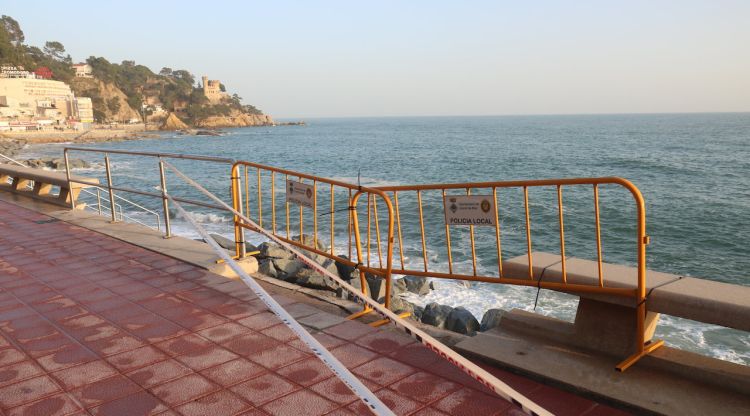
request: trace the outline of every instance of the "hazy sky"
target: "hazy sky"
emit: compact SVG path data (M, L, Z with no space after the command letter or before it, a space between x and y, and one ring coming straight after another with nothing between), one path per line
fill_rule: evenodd
M750 111L750 1L527 1L262 1L106 1L46 2L2 0L0 13L10 15L20 22L28 44L42 46L47 39L61 41L76 61L97 54L117 63L128 58L157 71L165 66L219 79L233 92L275 117L539 114L734 111Z

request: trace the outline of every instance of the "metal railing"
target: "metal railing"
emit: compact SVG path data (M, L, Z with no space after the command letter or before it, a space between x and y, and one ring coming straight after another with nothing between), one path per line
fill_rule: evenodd
M233 159L194 155L190 155L150 152L140 152L92 148L66 147L64 151L64 157L68 182L83 184L98 188L99 184L73 179L70 174L69 163L69 155L71 151L102 154L105 168L106 186L99 190L107 193L107 197L97 196L97 208L101 213L108 212L113 222L121 221L129 218L141 224L143 223L123 214L121 207L118 216L118 205L115 201L125 198L116 195L115 191L162 199L162 214L164 222L164 236L169 239L172 235L168 198L166 196L167 185L163 159L180 159L221 163L229 165L233 163ZM110 161L110 154L153 157L159 159L160 191L159 193L113 185L112 169ZM214 209L223 210L223 208L217 205L184 198L174 197L178 201L197 206ZM157 215L157 229L161 229L161 218L157 212L134 202L128 201L134 206L142 210ZM71 201L71 207L75 210L75 201ZM102 205L102 199L110 206Z
M127 205L135 207L144 212L154 215L156 226L154 226L139 220L125 213L122 204L114 203L115 211L115 216L119 215L119 220L134 222L151 228L160 229L161 225L160 215L155 211L149 209L131 200L115 195L116 200L121 201ZM80 192L96 198L96 209L93 205L85 204L85 208L95 212L101 215L105 215L112 209L101 203L109 204L109 199L101 195L105 190L99 186L92 185L91 188L82 188ZM13 164L24 167L29 167L19 161L0 153L0 157ZM32 180L27 183L27 188L33 189L34 185L34 181ZM66 171L69 169L66 164Z

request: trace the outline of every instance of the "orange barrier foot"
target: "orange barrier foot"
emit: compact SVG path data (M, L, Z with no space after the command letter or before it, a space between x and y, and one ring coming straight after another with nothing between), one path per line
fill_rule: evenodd
M635 353L622 362L616 366L616 370L620 372L624 372L628 368L634 364L643 357L647 355L665 344L663 340L655 340L657 341L652 341L644 345L643 351Z

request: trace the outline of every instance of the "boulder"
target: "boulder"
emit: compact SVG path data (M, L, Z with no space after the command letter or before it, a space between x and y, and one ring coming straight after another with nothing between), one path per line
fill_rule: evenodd
M335 286L330 283L330 279L323 275L311 269L303 268L295 274L296 283L302 286L315 289L324 290L335 290Z
M370 298L381 300L380 299L384 298L385 294L386 281L384 278L367 273L366 275L366 279L368 286Z
M421 322L427 324L432 325L439 328L444 328L446 320L448 316L453 310L450 306L437 304L437 303L433 302L425 306L423 313L421 317Z
M264 242L258 246L258 251L260 251L259 257L262 258L285 259L291 259L295 256L289 251L274 243L268 242Z
M273 258L272 262L278 272L277 277L281 279L293 282L297 280L295 277L300 270L304 267L304 264L297 260L293 259L279 259Z
M336 266L339 276L346 280L350 280L352 278L352 274L356 269L352 266L337 261ZM348 256L340 256L344 258L348 260Z
M188 126L173 113L170 113L168 117L164 121L160 127L160 130L181 130L188 129Z
M393 296L391 299L390 309L395 313L399 314L404 312L408 312L414 315L414 305L410 303L402 298L398 296Z
M218 234L210 234L210 237L214 239L219 246L223 248L232 251L236 250L235 249L235 243L234 241L227 238Z
M413 306L412 315L413 319L417 321L421 321L422 315L423 317L424 307L419 306L417 305L411 305Z
M431 287L431 282L427 278L414 276L406 276L400 280L404 281L402 283L405 290L422 296L429 294Z
M456 332L463 334L472 334L480 329L480 324L472 314L468 310L463 307L459 307L452 310L446 319L444 328Z
M300 240L300 235L295 235L290 239L297 241L301 241L304 246L313 247L324 252L327 248L321 243L321 239L319 237L314 241L313 235L304 234ZM315 243L315 245L312 244Z
M495 327L499 326L503 315L507 312L505 310L493 308L486 311L483 316L481 322L480 327L480 331L484 332Z
M261 274L276 278L278 278L278 272L271 259L264 259L259 262L258 272Z

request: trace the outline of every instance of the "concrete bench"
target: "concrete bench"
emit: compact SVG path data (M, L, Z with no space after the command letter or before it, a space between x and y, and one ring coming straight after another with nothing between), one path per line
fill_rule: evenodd
M92 187L93 185L74 183L69 186L65 172L52 171L5 164L0 164L0 190L7 190L14 193L25 195L41 200L70 208L71 201L76 201L82 189ZM70 178L77 180L95 183L99 183L98 179L75 175ZM59 187L59 192L55 196L52 192L53 187ZM33 187L29 188L32 183Z
M649 311L746 331L750 331L750 287L688 277L648 270L646 274L647 294L647 307ZM560 255L541 252L533 252L532 266L534 278L550 282L562 282L562 268ZM594 286L598 285L598 262L569 257L566 260L567 282ZM603 263L603 279L605 287L637 288L637 269L633 267ZM503 262L504 271L507 276L528 277L528 258L524 255ZM630 307L635 307L634 300L626 298L570 291L569 293L585 298Z

